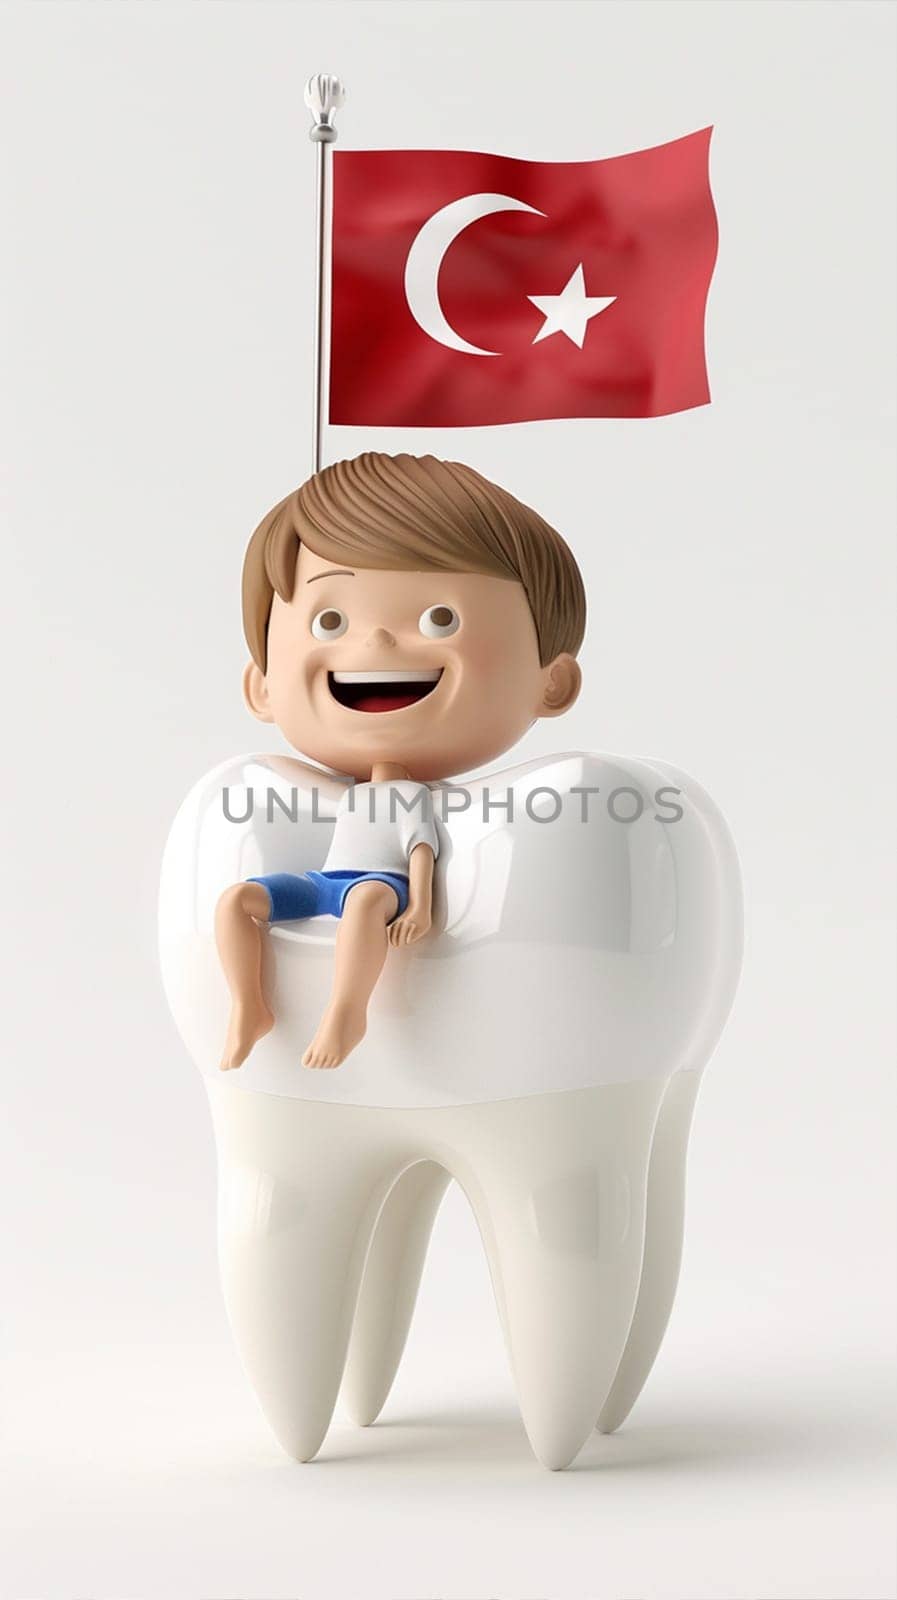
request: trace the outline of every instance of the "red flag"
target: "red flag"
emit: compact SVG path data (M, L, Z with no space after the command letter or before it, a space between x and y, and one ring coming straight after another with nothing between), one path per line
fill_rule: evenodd
M710 128L679 140L628 156L592 162L540 163L470 152L428 151L334 152L330 422L340 424L451 427L570 417L636 417L664 415L709 401L703 334L705 303L716 254L717 230L708 172Z

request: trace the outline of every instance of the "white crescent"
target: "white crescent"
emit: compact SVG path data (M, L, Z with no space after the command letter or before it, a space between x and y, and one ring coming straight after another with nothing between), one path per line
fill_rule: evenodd
M495 213L512 210L544 216L543 212L517 199L505 195L489 193L474 193L453 201L430 216L416 235L407 255L404 282L405 295L412 315L422 330L431 338L449 348L469 355L490 356L501 353L481 348L463 339L447 320L439 300L438 277L446 251L462 231L475 221Z

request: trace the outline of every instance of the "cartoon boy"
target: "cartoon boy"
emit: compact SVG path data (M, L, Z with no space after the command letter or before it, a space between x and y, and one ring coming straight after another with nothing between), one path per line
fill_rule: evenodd
M254 878L225 890L215 912L218 950L232 996L232 1012L220 1067L237 1068L275 1021L262 990L262 940L268 923L326 914L339 918L332 992L317 1031L301 1059L308 1068L336 1068L364 1036L368 1004L390 945L410 945L426 935L431 925L432 883L438 848L429 783L478 767L510 748L537 718L562 714L578 696L581 673L575 658L585 631L585 596L579 569L566 543L538 514L466 465L426 457L367 453L326 467L269 512L249 541L243 572L243 625L252 659L243 674L244 699L256 718L277 724L291 745L315 761L356 780L341 802L323 871Z

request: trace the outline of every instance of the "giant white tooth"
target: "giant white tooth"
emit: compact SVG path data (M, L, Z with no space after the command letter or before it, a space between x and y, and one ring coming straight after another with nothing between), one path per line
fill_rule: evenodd
M249 757L224 765L199 783L181 809L167 844L160 901L160 940L165 987L181 1035L206 1078L215 1111L222 1193L222 1265L228 1308L247 1371L284 1448L306 1460L325 1433L355 1316L345 1395L357 1421L371 1421L386 1398L403 1346L432 1221L449 1174L461 1181L479 1217L530 1439L546 1466L564 1466L596 1423L607 1432L625 1417L649 1371L672 1304L679 1259L685 1151L694 1090L728 1015L741 963L741 903L737 860L723 819L697 785L666 765L570 754L434 793L446 843L438 864L435 933L415 950L391 952L372 1001L367 1038L337 1071L308 1072L299 1061L328 995L336 924L320 920L276 927L266 942L266 978L278 1023L232 1080L217 1072L229 1002L212 935L215 902L226 884L267 872L321 867L342 782L290 757ZM659 823L656 790L680 789L681 819Z

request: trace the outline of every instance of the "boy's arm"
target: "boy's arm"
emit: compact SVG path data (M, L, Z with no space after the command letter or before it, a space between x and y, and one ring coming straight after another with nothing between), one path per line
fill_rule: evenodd
M409 863L409 899L407 908L390 926L389 932L390 942L394 945L410 944L425 936L430 929L432 918L432 889L435 859L433 850L428 844L418 843L412 851Z

